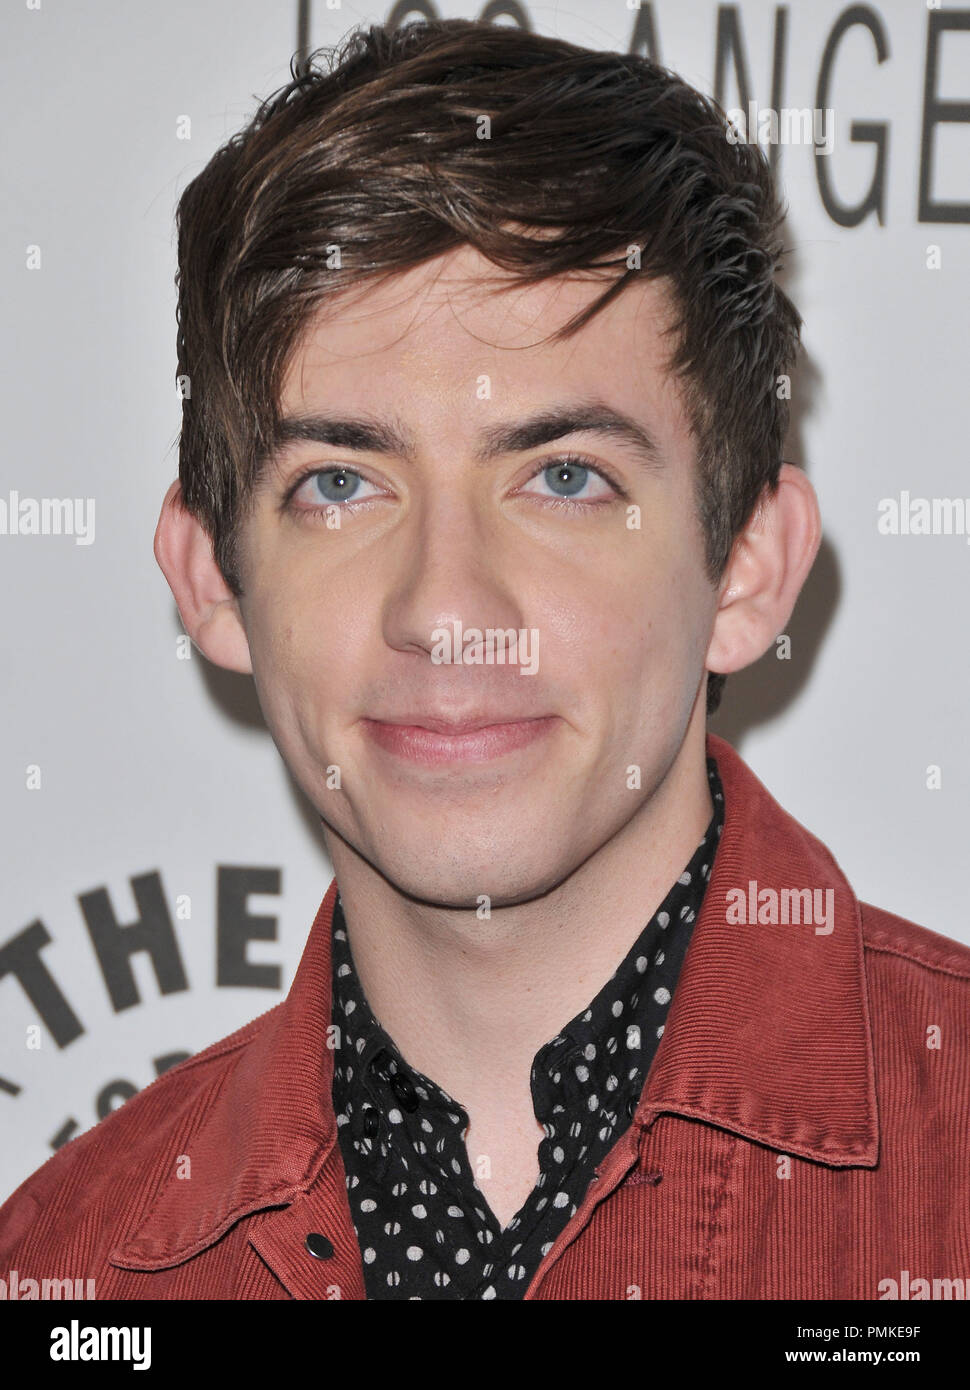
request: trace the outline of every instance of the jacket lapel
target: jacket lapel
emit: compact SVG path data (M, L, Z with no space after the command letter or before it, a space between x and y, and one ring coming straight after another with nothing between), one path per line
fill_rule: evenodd
M333 1056L329 1031L331 1000L331 919L338 888L334 879L319 907L290 991L282 1003L229 1038L178 1068L188 1080L188 1069L211 1070L212 1082L197 1081L191 1090L183 1133L172 1142L192 1159L191 1180L179 1180L173 1153L170 1176L160 1186L142 1218L109 1255L109 1262L124 1269L149 1271L177 1265L208 1247L240 1219L273 1206L291 1208L260 1223L253 1245L292 1291L320 1287L321 1276L349 1291L342 1296L363 1296L359 1251L351 1220L331 1098ZM318 1261L307 1253L304 1237L312 1231L325 1235L336 1248L332 1261ZM201 1124L193 1130L193 1115L202 1113ZM294 1296L323 1297L318 1291Z
M778 805L747 765L723 739L708 734L707 750L717 761L725 798L725 823L710 880L636 1118L642 1124L664 1110L704 1120L780 1150L838 1166L874 1166L878 1158L878 1129L873 1060L859 903L830 851ZM813 904L831 907L829 922L777 921L792 890L810 890ZM740 921L760 899L764 921Z

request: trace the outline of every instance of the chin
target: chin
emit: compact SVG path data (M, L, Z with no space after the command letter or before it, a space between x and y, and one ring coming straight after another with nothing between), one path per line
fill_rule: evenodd
M416 899L438 907L478 909L482 897L487 897L489 906L494 909L532 900L551 890L569 874L569 867L538 860L519 844L506 855L492 843L479 852L470 852L467 845L453 843L435 852L425 844L411 853L373 860L375 867L400 891Z

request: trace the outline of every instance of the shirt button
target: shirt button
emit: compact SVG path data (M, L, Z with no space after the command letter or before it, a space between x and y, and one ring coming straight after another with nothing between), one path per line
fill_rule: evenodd
M415 1089L409 1078L400 1073L395 1073L392 1077L390 1083L392 1089L399 1102L406 1111L412 1112L418 1108L420 1101Z
M331 1241L321 1234L313 1232L307 1234L305 1242L306 1248L311 1255L319 1259L330 1259L334 1254L334 1247Z
M386 1079L392 1058L390 1052L385 1048L383 1048L374 1055L371 1064L372 1069L379 1075Z
M373 1138L377 1133L380 1127L380 1122L378 1113L375 1108L371 1107L365 1110L363 1121L363 1132L366 1137Z

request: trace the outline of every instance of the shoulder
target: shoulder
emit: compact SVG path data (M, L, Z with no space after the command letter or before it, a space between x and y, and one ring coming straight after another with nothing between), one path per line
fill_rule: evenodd
M200 1127L242 1055L281 1005L277 1006L162 1075L97 1124L67 1143L22 1183L0 1207L0 1267L13 1268L17 1259L38 1263L49 1258L56 1262L55 1252L70 1249L74 1255L90 1253L96 1245L110 1245L139 1214L171 1172L178 1155L174 1153Z
M891 913L860 902L865 963L866 992L878 1081L885 1100L891 1092L900 1096L912 1123L925 1123L930 1117L953 1128L955 1138L963 1134L957 1149L964 1153L966 1118L970 1100L970 947Z
M970 992L970 946L867 903L860 902L863 942L868 965L883 964L901 980L928 982L930 976L937 975L952 983L954 989L965 996Z

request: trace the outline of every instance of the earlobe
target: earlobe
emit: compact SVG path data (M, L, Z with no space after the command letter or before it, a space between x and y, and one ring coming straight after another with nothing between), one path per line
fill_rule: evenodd
M211 539L196 518L184 507L180 485L177 479L169 488L164 498L154 540L154 555L171 589L186 631L195 645L211 661L218 666L245 674L252 674L250 651L237 600L226 583L215 561Z
M758 660L784 630L801 589L814 562L821 540L821 520L814 488L803 471L786 462L780 470L778 487L773 496L765 491L744 530L736 537L728 567L722 580L720 599L706 661L707 670L721 674L735 673Z

